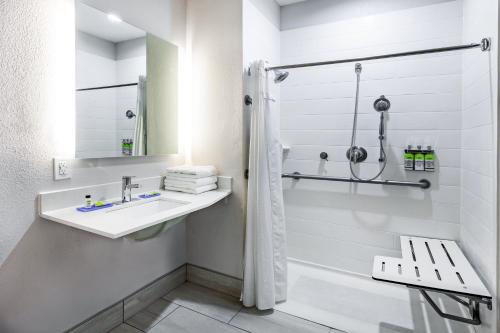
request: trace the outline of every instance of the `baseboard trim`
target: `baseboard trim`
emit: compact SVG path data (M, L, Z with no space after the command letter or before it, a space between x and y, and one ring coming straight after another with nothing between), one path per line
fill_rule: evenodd
M137 313L141 311L165 295L172 290L178 287L187 281L229 295L240 298L242 287L242 279L192 264L184 264L179 267L149 283L118 302L98 312L94 315L66 331L64 333L105 333L118 326Z
M241 294L242 286L242 280L238 278L202 267L187 263L187 281L223 293L239 298L240 298Z
M118 302L102 310L66 331L64 333L105 333L121 324L131 317L174 289L186 282L187 274L187 265L184 264L179 267L147 284Z

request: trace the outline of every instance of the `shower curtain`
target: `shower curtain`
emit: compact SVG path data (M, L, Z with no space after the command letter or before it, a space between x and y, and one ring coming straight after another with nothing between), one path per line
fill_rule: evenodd
M249 168L244 267L244 276L242 298L244 305L248 307L255 306L260 310L271 309L278 302L286 300L287 286L286 240L282 184L281 179L282 149L280 141L279 112L278 107L269 94L269 80L264 61L259 61L252 64L251 69L251 87L253 91L250 137Z
M146 101L146 76L139 76L137 91L136 119L134 133L133 156L141 156L146 155L146 115L147 106Z

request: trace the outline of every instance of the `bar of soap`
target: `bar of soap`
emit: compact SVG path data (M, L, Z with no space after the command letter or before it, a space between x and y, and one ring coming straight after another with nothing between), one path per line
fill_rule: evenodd
M105 203L101 201L97 201L96 203L95 201L95 206L98 207L104 206L105 204Z

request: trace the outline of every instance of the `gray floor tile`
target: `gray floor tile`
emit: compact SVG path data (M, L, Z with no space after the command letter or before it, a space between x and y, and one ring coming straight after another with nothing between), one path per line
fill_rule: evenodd
M154 326L160 321L171 313L179 307L178 305L162 299L159 299L145 309L139 312L130 318L126 320L126 323L130 325L143 331L147 331Z
M142 310L167 293L177 287L183 284L186 280L186 267L183 266L151 284L147 287L142 289L124 300L124 318L127 319Z
M241 304L237 298L189 283L185 283L185 284L167 294L164 298L175 303L226 323L230 321L233 317L241 308Z
M254 308L250 309L244 308L231 320L230 324L232 325L254 333L286 333L290 332L299 333L330 333L330 328L293 316L277 311L259 311Z
M121 325L117 327L110 331L108 332L111 333L141 333L143 332L139 330L126 324L121 324Z
M176 304L171 302L164 299L159 299L145 309L147 311L157 315L165 316L171 313L180 306Z
M240 333L244 332L234 327L185 308L181 307L165 318L152 328L148 333Z
M90 319L84 323L75 328L67 332L69 333L104 333L115 327L123 322L123 303L120 302L95 316Z

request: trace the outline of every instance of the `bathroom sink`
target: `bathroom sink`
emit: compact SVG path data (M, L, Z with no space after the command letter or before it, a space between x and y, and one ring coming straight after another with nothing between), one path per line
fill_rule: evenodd
M91 191L87 187L40 194L40 216L45 219L83 230L109 238L115 239L127 236L135 240L143 240L148 239L168 230L177 224L183 222L190 213L209 207L226 198L231 194L231 177L218 177L222 188L197 195L172 191L157 190L155 187L160 177L149 180L151 184L143 191L159 191L159 196L145 199L133 198L131 202L124 203L120 202L113 202L113 196L106 202L112 202L114 206L90 212L82 212L75 209L81 205L80 201L83 196ZM95 197L106 198L107 193L117 193L116 188L118 184L111 183L97 187Z
M118 205L106 211L106 214L112 214L117 216L122 215L128 218L141 218L154 215L161 213L189 204L189 202L180 201L171 199L163 198L160 197L153 200L145 200L135 201L121 205Z

